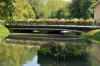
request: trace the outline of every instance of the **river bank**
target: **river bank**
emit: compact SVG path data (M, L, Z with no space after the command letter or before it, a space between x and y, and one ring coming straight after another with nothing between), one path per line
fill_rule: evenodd
M93 62L96 64L100 62L100 29L96 29L98 30L94 30L89 32L85 34L85 37L91 41L92 42L91 49L90 53L91 57L96 58L94 59L98 62ZM94 66L96 66L95 64Z
M96 44L100 44L100 29L96 29L98 30L94 30L89 32L85 34L85 38L89 39L91 41Z
M3 26L1 24L0 27L0 40L8 36L9 34L9 30Z

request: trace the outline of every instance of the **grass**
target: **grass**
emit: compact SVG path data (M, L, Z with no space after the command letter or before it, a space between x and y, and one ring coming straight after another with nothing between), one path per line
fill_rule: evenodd
M2 39L9 35L9 30L3 26L1 24L0 27L0 39Z
M85 34L86 38L90 39L91 41L95 43L100 44L100 29L96 29L96 30L91 31Z

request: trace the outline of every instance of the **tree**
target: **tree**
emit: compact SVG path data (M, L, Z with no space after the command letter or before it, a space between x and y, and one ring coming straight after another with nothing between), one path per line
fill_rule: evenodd
M94 9L93 11L94 8L92 6L99 0L90 0L91 4L89 8L88 9L87 13L91 15L88 16L94 17L94 11L93 13Z
M24 6L26 13L27 14L25 14L28 20L30 18L31 19L35 19L35 14L30 4L29 3L25 3L25 8Z
M71 14L73 18L90 18L93 13L93 8L91 8L92 6L97 0L72 0L71 9Z
M70 9L70 5L71 3L70 2L66 2L66 6L58 10L56 17L59 18L70 18L71 17L70 13L71 15Z
M13 19L17 20L21 19L25 19L23 20L28 19L35 19L35 14L31 6L27 1L23 0L15 0L14 5L15 9L15 13L13 17Z
M7 20L7 21L11 19L12 19L12 18L14 11L13 0L0 0L0 19L3 20Z
M57 11L65 6L65 4L64 0L28 0L30 4L31 4L34 11L35 11L36 17L37 18L56 18L56 15Z
M46 5L48 9L49 13L50 11L51 17L52 18L56 18L56 14L58 11L60 9L66 6L66 4L64 0L48 0L47 5Z
M44 8L44 4L45 4L44 0L28 0L26 1L30 1L29 2L31 5L36 15L36 18L41 18L43 16L45 9Z

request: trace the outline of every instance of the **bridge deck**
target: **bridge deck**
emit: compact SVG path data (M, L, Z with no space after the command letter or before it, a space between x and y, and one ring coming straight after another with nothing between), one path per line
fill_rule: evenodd
M54 31L68 31L81 32L87 30L85 31L96 29L100 29L100 26L94 26L96 25L93 26L81 25L82 26L78 25L17 25L11 26L7 25L7 27L11 30L41 30L45 31L43 30L49 31L47 30Z

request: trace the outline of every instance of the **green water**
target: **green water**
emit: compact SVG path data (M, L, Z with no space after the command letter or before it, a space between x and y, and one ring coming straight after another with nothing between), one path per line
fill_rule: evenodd
M7 37L6 41L2 41L0 44L0 66L100 66L99 62L98 62L90 55L89 55L86 57L68 57L64 60L55 58L50 56L44 56L37 53L38 49L39 49L39 45L38 44L46 43L49 41L45 42L47 41L39 41L27 40L17 39L16 41L14 36L13 39L8 39ZM23 39L26 38L28 37L24 37ZM63 42L62 40L60 43ZM71 42L73 42L72 40Z
M38 48L39 47L35 46L36 47L28 45L14 44L0 44L0 66L100 66L100 65L96 65L95 61L93 59L89 58L81 58L77 57L77 58L73 57L69 57L65 59L67 60L59 60L55 58L48 56L38 55L37 52ZM88 59L93 60L91 62L87 60Z
M27 62L25 61L31 61L33 57L34 58L36 56L36 52L37 48L33 47L35 48L21 45L17 45L7 44L9 45L5 44L0 44L0 66L21 66Z

